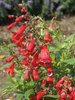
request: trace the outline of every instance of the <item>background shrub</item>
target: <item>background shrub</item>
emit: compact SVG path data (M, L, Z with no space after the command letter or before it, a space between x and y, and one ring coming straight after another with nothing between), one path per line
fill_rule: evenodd
M74 14L75 12L75 0L65 0L67 1L63 0L0 0L0 21L8 16L8 14L15 14L19 15L20 13L20 11L18 7L17 8L18 3L21 3L22 1L26 3L27 3L28 8L31 14L34 15L40 15L41 17L53 15L52 16L56 15L54 16L59 16L65 14Z
M8 15L9 14L13 14L17 12L15 11L19 10L17 8L17 4L22 0L0 0L0 21L1 21L7 17Z

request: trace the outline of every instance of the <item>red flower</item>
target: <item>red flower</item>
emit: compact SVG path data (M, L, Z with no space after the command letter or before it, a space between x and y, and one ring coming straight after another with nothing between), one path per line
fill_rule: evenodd
M49 40L49 35L48 31L46 31L44 41L42 42L47 43L48 43L50 39Z
M64 99L65 100L66 96L67 95L63 92L61 95L61 99Z
M55 87L61 87L61 85L63 82L65 78L65 76L61 78L55 85Z
M21 7L22 5L23 4L18 4L18 7Z
M26 71L25 75L22 77L27 81L29 78L29 71Z
M36 67L37 65L36 61L38 60L38 54L39 56L38 51L34 56L32 60L31 67Z
M36 100L40 100L45 94L45 92L37 92L36 98L38 99Z
M17 48L20 48L23 40L24 38L24 36L22 36L19 40L17 44Z
M28 46L27 50L30 52L32 52L34 48L35 39L33 39Z
M16 35L20 35L21 36L23 32L24 32L26 28L26 24L24 23L23 23L20 28L19 28L17 32L12 32L15 33L16 33ZM16 37L17 37L18 36L16 36Z
M69 100L75 100L75 86L72 92L71 92Z
M30 96L30 100L37 100L36 96L32 96L31 98Z
M34 96L30 97L30 100L39 100L46 94L43 92L38 92L37 91L36 96Z
M42 49L43 47L41 43L39 46L39 49Z
M28 65L28 60L25 56L23 59L22 65Z
M36 49L35 47L31 53L30 53L32 57L36 52Z
M40 78L41 77L37 74L36 70L33 70L32 75L33 79L35 80L39 80Z
M18 41L20 38L22 34L25 30L26 28L26 24L24 23L18 30L17 32L11 32L14 34L11 40L15 43L18 43Z
M9 63L14 59L14 55L11 55L13 56L5 61L8 63Z
M49 53L46 45L43 46L45 47L43 47L39 56L39 61L38 59L37 63L42 65L45 66L49 66L47 65L51 64L52 59L50 58L49 57Z
M27 40L24 44L24 48L26 48L27 44Z
M16 33L20 35L22 35L22 34L25 30L26 29L26 25L27 24L23 23Z
M24 13L25 12L25 8L22 8L21 11L21 13Z
M24 15L17 17L15 21L18 22L20 22L22 20L23 16Z
M10 19L14 17L14 15L8 15L9 20Z
M23 18L28 19L28 16L27 15Z
M7 27L8 30L12 29L15 25L15 22L14 22Z
M50 65L49 64L48 69L46 73L50 73L49 74L55 71L52 70L52 66Z
M9 68L5 68L5 71L8 71L9 76L15 76L15 73L13 72L14 68L14 63L12 63Z
M27 37L27 39L30 39L32 36L32 34L29 34Z
M45 88L46 84L46 80L43 79L42 82L42 83Z
M49 84L53 83L53 77L51 77L55 74L51 73L50 75L47 75L47 79L46 79Z
M51 43L54 41L52 40L53 38L50 34L50 38L49 39L49 35L48 31L46 31L44 41L42 42L46 43L50 42Z

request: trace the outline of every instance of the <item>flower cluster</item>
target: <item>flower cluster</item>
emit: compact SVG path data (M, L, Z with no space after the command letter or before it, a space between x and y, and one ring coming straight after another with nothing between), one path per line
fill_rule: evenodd
M15 19L15 22L14 22L7 27L8 30L10 30L18 23L23 19L26 22L23 22L19 29L18 28L17 32L12 32L13 36L12 34L11 41L16 45L19 55L17 56L21 55L22 57L21 61L16 63L20 63L21 67L21 69L23 72L23 78L27 84L27 82L29 82L31 76L33 80L34 81L37 83L37 82L41 82L42 86L41 84L40 89L34 88L35 94L32 96L30 96L30 100L40 100L45 94L49 94L49 91L50 85L55 87L58 92L59 96L60 94L59 100L75 100L72 98L75 98L75 89L71 87L71 83L72 82L68 81L67 76L62 77L54 86L54 75L52 67L53 62L52 61L52 57L51 59L49 51L48 49L48 45L46 44L51 43L49 44L53 43L54 39L53 40L52 34L51 36L46 28L45 31L45 32L43 40L41 41L44 41L40 43L41 39L39 34L38 34L40 31L40 29L38 33L35 33L38 31L36 31L38 24L38 20L35 19L35 17L30 17L28 13L27 13L25 8L24 7L21 9L21 13L23 13L23 14ZM16 54L14 53L11 58L7 59L6 62L9 63L13 60L14 61L10 66L9 68L5 68L5 71L7 71L9 75L10 76L14 76L16 75L16 71L15 73L14 69L16 65L15 63L16 61ZM20 7L25 6L25 3L17 5ZM11 18L15 17L14 15L10 15L7 17ZM49 30L52 26L50 24ZM55 23L53 21L52 25ZM45 72L42 71L46 70L45 71ZM70 94L67 93L70 92ZM62 87L62 91L61 89Z
M71 81L69 77L67 76L62 77L54 86L56 87L56 91L57 89L59 96L60 94L59 100L74 100L75 98L75 87L72 87L71 85Z

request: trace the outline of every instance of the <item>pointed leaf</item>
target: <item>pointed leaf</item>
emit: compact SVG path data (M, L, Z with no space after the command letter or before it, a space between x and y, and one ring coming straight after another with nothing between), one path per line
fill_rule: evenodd
M59 95L46 95L42 97L48 97L55 98L59 98Z
M7 68L13 63L8 63L4 65L3 68Z
M75 64L75 58L70 58L72 59L64 60L64 62L68 64L73 65Z

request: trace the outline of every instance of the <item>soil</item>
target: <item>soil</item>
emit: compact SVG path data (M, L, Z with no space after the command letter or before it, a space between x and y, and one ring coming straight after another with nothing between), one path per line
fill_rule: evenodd
M71 16L73 17L65 17L65 18L60 20L59 22L58 20L56 25L60 25L60 28L63 34L67 36L74 33L75 35L75 16ZM7 75L6 77L6 72L4 72L2 66L7 63L5 61L8 57L9 59L9 56L7 52L5 51L0 51L0 55L4 55L6 56L2 59L0 59L0 83L8 82ZM1 22L0 25L0 39L4 41L5 41L9 40L7 39L10 38L11 34L11 32L7 30L7 25L8 27L9 22L5 21L6 22L2 24ZM0 100L15 100L14 95L10 94L12 95L7 96L3 95L5 96L0 97ZM17 30L19 26L17 26L10 31L14 31ZM47 20L46 23L49 27L50 24L50 20ZM0 89L4 87L3 85L0 85Z

